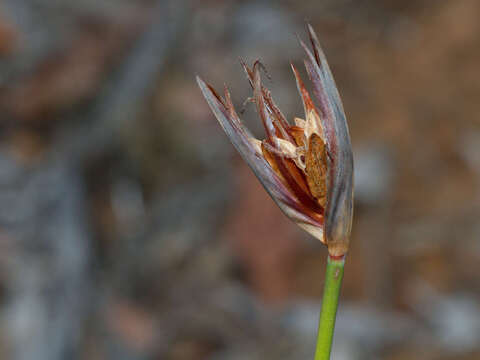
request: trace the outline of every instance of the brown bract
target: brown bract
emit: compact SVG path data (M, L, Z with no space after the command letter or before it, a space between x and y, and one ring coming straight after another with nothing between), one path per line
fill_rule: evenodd
M296 68L291 65L302 100L306 119L295 118L293 126L288 122L273 100L269 91L262 85L260 71L263 65L257 60L250 69L243 61L241 63L253 90L253 97L267 137L261 141L253 137L240 120L233 106L228 89L224 89L224 99L210 86L197 77L199 85L212 110L233 144L252 169L272 197L284 212L288 216L300 226L327 245L330 255L341 256L347 252L351 225L353 194L353 163L349 135L342 105L327 63L312 28L308 24L308 31L313 53L301 42L307 54L306 66L307 72L313 84L314 93L319 106L317 109Z

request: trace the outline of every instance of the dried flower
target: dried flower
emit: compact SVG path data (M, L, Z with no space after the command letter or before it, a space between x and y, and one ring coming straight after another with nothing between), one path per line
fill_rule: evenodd
M273 100L269 91L261 84L260 69L263 65L257 60L251 68L241 62L253 89L253 96L266 133L266 139L262 141L254 138L238 117L231 100L230 93L225 86L223 98L209 85L197 77L198 83L212 111L235 147L252 169L270 195L287 216L308 232L327 245L330 255L336 257L344 256L348 249L352 218L353 200L353 158L347 124L340 98L327 62L312 27L308 24L307 29L313 52L300 40L301 45L307 54L307 58L304 62L318 104L317 108L305 87L296 68L292 65L298 89L303 100L305 119L294 118L295 125L290 125Z

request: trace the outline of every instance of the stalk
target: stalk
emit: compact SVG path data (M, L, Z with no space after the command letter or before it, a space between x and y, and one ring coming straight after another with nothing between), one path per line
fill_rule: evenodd
M315 360L329 360L331 351L338 303L343 276L345 260L343 256L339 259L328 257L323 297L319 323L316 349L315 356Z

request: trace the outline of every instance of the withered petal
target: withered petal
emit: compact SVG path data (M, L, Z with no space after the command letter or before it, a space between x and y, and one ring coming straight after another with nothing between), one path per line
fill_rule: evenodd
M302 41L301 44L307 54L308 58L305 62L308 74L313 84L314 94L319 102L320 108L324 116L321 117L325 132L329 159L328 190L325 226L326 241L331 255L344 255L348 249L353 213L353 156L348 128L341 100L324 54L319 44L316 34L311 26L307 25L308 34L315 56Z
M298 90L301 96L304 108L305 115L312 111L317 112L317 110L302 80L298 71L295 66L291 63L291 67L295 77Z
M281 111L275 103L271 95L270 91L261 84L261 78L260 80L261 94L268 110L268 114L271 114L271 120L276 131L277 137L280 137L293 143L295 143L293 138L289 135L288 129L290 125ZM253 90L255 87L255 78L257 73L259 73L258 68L261 63L258 59L253 66L253 70L248 67L246 63L242 60L240 60L241 65L246 73L247 77Z
M320 207L313 198L308 187L305 177L301 170L300 171L292 160L272 154L276 161L279 172L289 187L301 204L305 204L316 212L323 214L323 208ZM259 69L254 64L253 75L253 84L254 96L257 107L257 111L262 119L267 135L268 142L272 145L274 145L274 139L276 135L280 135L275 130L274 122L263 95ZM295 140L290 136L292 144L295 144Z
M268 111L265 102L263 95L262 88L260 73L257 68L254 67L253 74L253 90L255 102L257 107L257 111L261 119L267 135L268 140L273 146L273 138L279 135L276 130L273 118Z
M253 137L246 127L243 125L235 111L228 92L226 91L225 99L222 99L211 86L204 82L201 78L197 76L197 82L206 100L214 114L230 140L234 146L253 171L264 187L273 199L286 215L294 221L303 224L309 225L312 229L317 228L323 229L323 216L308 213L295 195L286 185L263 156L257 152L258 148L253 141Z
M296 126L291 126L289 129L289 131L290 135L294 138L297 145L297 146L302 147L306 146L305 145L305 141L304 130L302 127Z

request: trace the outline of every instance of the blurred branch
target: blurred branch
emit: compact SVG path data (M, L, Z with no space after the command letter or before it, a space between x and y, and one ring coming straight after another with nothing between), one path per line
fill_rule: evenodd
M5 319L8 323L11 359L45 360L64 359L67 351L73 351L78 345L78 334L81 329L90 305L89 299L91 285L89 279L89 264L91 257L90 241L91 235L87 225L84 188L79 175L65 168L45 166L39 168L27 169L15 161L2 156L0 160L0 198L4 204L9 203L0 214L0 224L6 251L0 259L0 265L5 266L5 284L10 296L5 308Z
M60 134L58 144L53 147L53 153L59 161L70 163L78 163L96 154L103 153L117 144L120 137L119 130L133 122L145 98L152 92L156 79L167 59L169 52L176 42L179 31L187 19L187 12L185 7L174 6L168 2L160 0L153 11L152 23L139 40L132 50L130 55L120 69L117 76L108 84L93 106L89 121L76 121L77 126L66 130L66 134Z
M159 0L152 15L150 24L130 51L130 55L89 109L89 114L81 119L68 119L54 142L49 153L40 161L26 166L10 155L0 153L0 199L9 206L0 210L0 223L7 248L6 255L0 257L0 266L5 268L5 281L9 299L5 309L5 320L12 331L9 335L10 358L24 360L53 360L79 357L80 336L90 313L101 296L92 299L91 267L93 253L91 248L92 234L89 223L82 164L86 159L114 148L118 142L120 129L133 122L145 98L150 94L177 35L185 20L184 8L174 6L173 2ZM27 8L26 12L31 16L32 8Z

